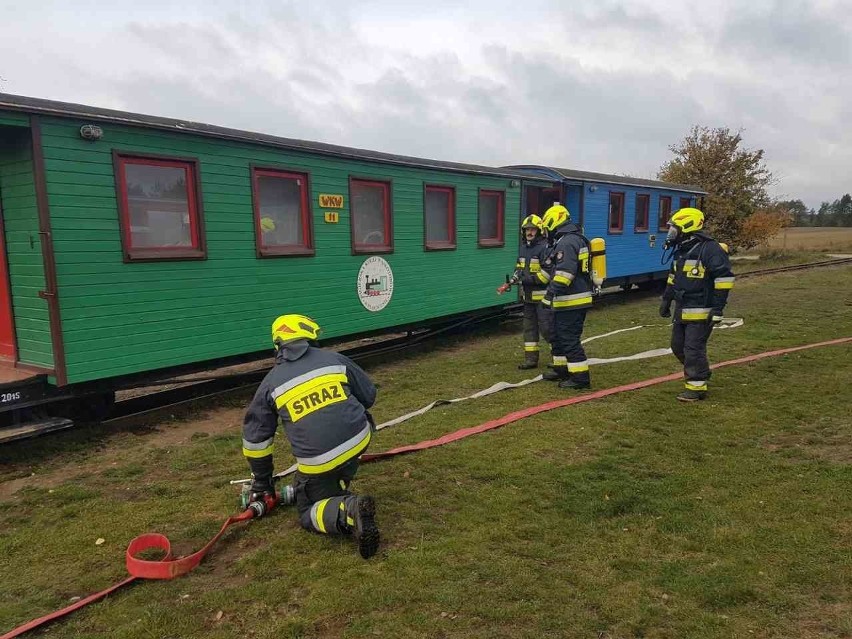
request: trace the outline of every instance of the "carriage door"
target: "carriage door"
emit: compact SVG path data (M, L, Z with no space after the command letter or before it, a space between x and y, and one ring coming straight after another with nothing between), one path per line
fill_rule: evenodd
M14 328L12 314L11 292L5 244L5 230L3 222L2 197L0 197L0 357L14 358L16 354Z

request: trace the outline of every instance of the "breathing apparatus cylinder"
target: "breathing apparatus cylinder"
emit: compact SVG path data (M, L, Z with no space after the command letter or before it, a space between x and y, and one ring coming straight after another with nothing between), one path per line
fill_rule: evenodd
M607 275L606 259L605 240L602 238L594 238L590 240L591 268L591 278L594 286L600 289Z

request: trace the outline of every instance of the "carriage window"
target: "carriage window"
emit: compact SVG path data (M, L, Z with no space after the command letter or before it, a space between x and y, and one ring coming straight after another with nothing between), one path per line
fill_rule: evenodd
M200 259L205 257L198 179L198 164L196 160L142 157L114 153L114 164L118 197L119 216L125 260L168 259Z
M351 219L350 228L353 253L368 253L393 252L393 241L390 198L390 183L350 179L350 197Z
M456 248L455 216L455 189L451 187L426 186L424 192L424 226L425 248L429 250L452 249Z
M646 194L637 194L636 199L635 224L635 232L647 232L649 224L649 211L650 195Z
M661 196L659 202L658 229L665 232L668 228L668 223L671 216L671 196Z
M608 229L610 233L619 233L623 232L624 224L624 193L616 192L611 192L609 204L609 220Z
M252 168L252 188L257 252L259 256L302 255L313 255L314 253L309 202L308 175L288 172L272 169Z
M479 193L478 238L479 245L485 247L504 246L504 191L491 191L481 190Z
M684 208L691 207L691 198L687 197L681 197L679 201L679 208Z

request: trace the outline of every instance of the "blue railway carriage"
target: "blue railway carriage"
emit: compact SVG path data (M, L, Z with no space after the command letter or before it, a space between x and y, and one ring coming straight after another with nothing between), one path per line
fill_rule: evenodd
M549 187L525 184L521 204L524 215L535 213L541 215L555 202L563 203L571 211L572 219L580 224L588 238L600 237L605 239L607 254L607 278L603 286L621 286L629 289L634 283L641 288L653 287L666 278L667 268L661 264L662 246L672 213L683 207L701 206L706 192L699 187L638 178L535 165L515 165L510 168L553 181Z

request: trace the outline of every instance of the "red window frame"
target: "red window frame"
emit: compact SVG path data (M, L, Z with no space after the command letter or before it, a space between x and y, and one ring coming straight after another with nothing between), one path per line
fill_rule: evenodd
M505 217L505 192L500 190L488 190L480 189L478 193L477 204L478 211L477 224L478 245L481 247L501 247L505 245L504 237ZM480 234L482 210L481 201L482 197L497 197L497 237L482 237Z
M635 226L634 231L638 233L649 231L650 201L650 194L636 194L635 221ZM640 210L644 207L644 217L643 215L644 224L640 224Z
M424 201L423 206L424 228L424 246L425 250L449 250L456 249L457 245L456 236L456 221L455 210L456 196L455 187L438 185L424 185ZM426 213L426 200L428 192L444 192L448 194L447 224L448 224L448 239L444 241L428 240L428 219Z
M350 235L352 254L389 253L393 252L394 246L391 201L391 182L371 179L349 177L350 224ZM383 215L385 244L374 244L356 243L355 238L355 199L353 191L360 185L383 188Z
M612 234L623 233L624 227L624 208L625 192L613 192L611 191L609 195L608 224L608 232ZM616 224L613 226L613 203L614 199L618 203Z
M658 231L668 231L668 223L671 217L671 210L672 200L671 196L660 196L659 200L658 215ZM668 207L663 207L665 203Z
M253 211L256 240L256 252L258 257L305 256L314 255L312 214L310 202L310 181L309 174L279 168L260 166L251 166L251 180ZM300 218L302 226L303 243L290 245L264 245L260 213L260 191L258 181L258 177L268 177L301 180L300 191Z
M177 260L206 259L206 253L200 184L200 174L199 161L195 158L182 158L113 151L113 158L121 238L124 261ZM187 201L190 225L190 237L192 244L186 247L134 247L132 243L130 212L125 167L129 164L181 168L185 170L187 190Z
M692 203L692 201L690 197L680 197L679 200L679 208L684 208L691 207Z

